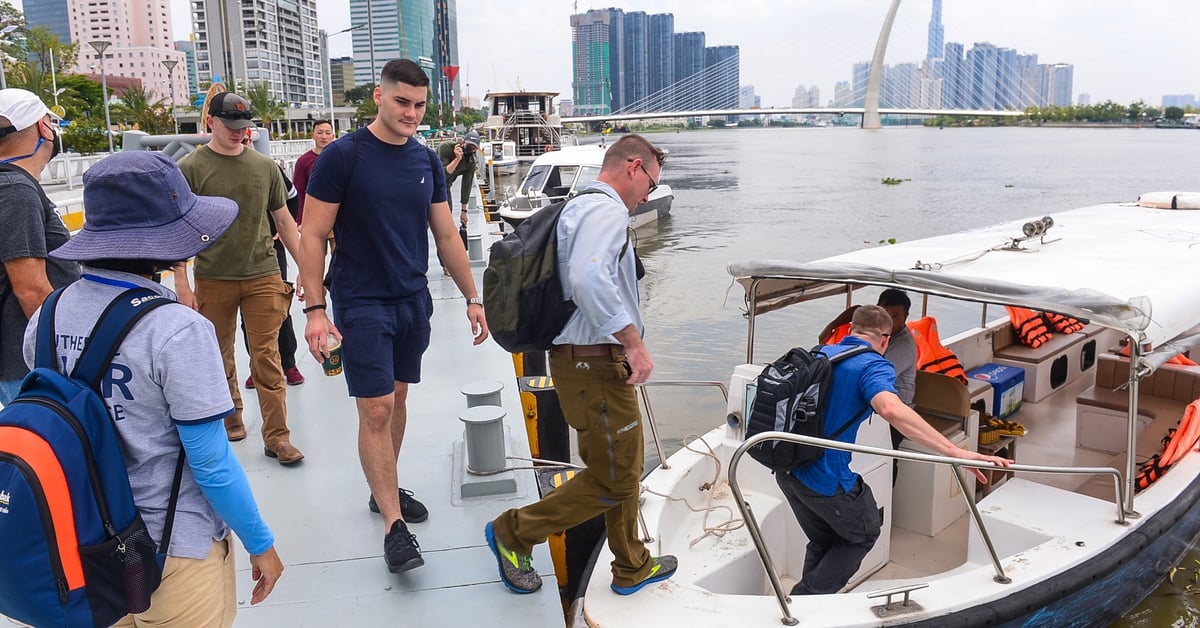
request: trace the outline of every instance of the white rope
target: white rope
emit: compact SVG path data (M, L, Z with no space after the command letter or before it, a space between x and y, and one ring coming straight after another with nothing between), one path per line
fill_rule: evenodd
M705 533L689 542L689 547L693 547L700 541L709 536L721 539L726 534L741 528L745 525L744 520L735 516L733 508L724 504L713 505L720 478L722 464L709 444L696 434L689 434L685 437L683 448L712 459L715 465L715 469L712 481L700 485L699 490L708 492L708 504L701 508L693 507L684 497L674 497L653 491L642 484L642 491L665 499L673 502L682 502L690 511L704 514L700 526ZM709 517L716 510L724 510L728 516L726 520L715 525L709 525ZM704 444L707 451L702 451L692 448L691 444L697 440Z

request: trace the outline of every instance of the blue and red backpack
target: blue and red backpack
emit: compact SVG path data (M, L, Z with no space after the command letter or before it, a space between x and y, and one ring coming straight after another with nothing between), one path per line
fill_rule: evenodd
M150 536L134 502L118 435L99 388L124 337L147 312L173 301L144 288L128 289L109 305L92 331L70 377L59 372L55 348L54 310L64 287L49 295L42 307L36 341L35 369L24 378L17 398L0 412L0 548L0 614L36 626L109 626L130 613L148 610L152 593L159 585L181 477L183 457L177 465L161 550Z

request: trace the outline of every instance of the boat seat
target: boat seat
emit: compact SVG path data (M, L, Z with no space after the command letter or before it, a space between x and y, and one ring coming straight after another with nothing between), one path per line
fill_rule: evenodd
M1021 343L1011 325L1002 325L995 330L992 340L994 363L1022 368L1025 372L1025 383L1022 397L1024 401L1037 402L1081 376L1095 365L1097 351L1097 339L1093 337L1103 329L1096 325L1088 325L1082 330L1072 334L1055 333L1051 339L1037 348L1030 347Z
M967 431L966 420L972 414L969 389L955 378L943 374L917 370L916 375L913 402L914 409L936 429L944 435L949 436L958 430Z
M1117 454L1125 451L1128 414L1128 391L1123 387L1128 379L1129 360L1120 356L1106 353L1099 356L1096 371L1096 383L1076 397L1077 427L1077 446ZM1200 367L1165 365L1139 382L1137 455L1141 460L1161 450L1161 440L1182 416L1187 404L1200 397Z

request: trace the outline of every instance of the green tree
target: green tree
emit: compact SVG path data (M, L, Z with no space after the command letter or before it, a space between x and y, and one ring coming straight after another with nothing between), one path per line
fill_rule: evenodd
M111 107L113 115L124 120L131 125L150 135L164 134L173 130L173 122L171 118L170 111L165 99L161 99L151 102L151 93L141 86L130 86L123 91L119 104Z
M268 84L264 81L252 84L247 90L245 96L250 103L254 113L262 122L263 127L272 130L272 134L276 134L277 129L272 128L272 123L286 118L286 109L283 103L272 98Z
M70 125L62 133L63 149L83 154L92 154L108 150L107 139L104 134L104 121L102 116L98 117L84 117L73 119Z
M368 84L366 85L358 86L344 92L344 98L346 103L357 107L367 101L373 101L374 84Z
M66 110L66 118L72 120L89 116L103 118L103 105L102 88L100 83L93 81L82 75L74 74L66 76L59 80L58 85L64 91L59 97L59 102Z
M1164 116L1167 120L1178 121L1182 120L1185 114L1184 109L1177 106L1170 106L1165 109Z
M457 119L458 123L471 127L476 126L485 121L482 110L464 107L457 112Z
M359 103L355 112L355 118L359 120L370 121L374 119L378 114L378 107L372 97Z

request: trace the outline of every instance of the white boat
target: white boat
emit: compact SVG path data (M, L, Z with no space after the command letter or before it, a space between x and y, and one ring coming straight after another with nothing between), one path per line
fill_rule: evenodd
M506 192L506 198L501 203L498 212L505 221L515 226L536 211L557 201L574 195L588 183L596 179L599 174L606 148L603 144L568 147L543 154L535 160L518 189ZM654 224L661 218L669 215L673 201L673 193L670 186L661 182L645 203L640 204L631 218L631 227L636 229Z
M483 141L480 146L480 153L485 159L485 165L493 168L497 175L511 175L516 174L519 161L517 154L517 147L515 141Z
M1164 363L1200 341L1200 291L1186 273L1200 261L1200 212L1123 203L1101 205L954 234L852 252L815 262L747 261L730 263L728 271L744 289L749 322L747 363L733 369L726 412L711 430L646 475L642 516L650 553L677 555L680 568L673 578L624 598L609 591L607 546L600 549L573 617L589 626L682 625L694 628L737 626L851 626L952 625L1100 626L1122 616L1165 578L1200 532L1200 451L1186 438L1179 459L1155 482L1136 492L1138 465L1163 449L1162 440L1200 392L1200 368ZM901 288L914 299L910 321L928 312L967 328L942 340L968 369L997 364L1018 368L1024 377L1021 407L1009 419L1023 423L1026 435L980 439L978 407L1000 412L991 384L962 385L943 375L919 373L916 406L953 443L1016 458L1011 474L990 469L991 485L978 485L967 472L908 443L892 451L886 422L876 417L862 425L855 446L814 439L807 441L854 451L854 467L870 485L884 514L883 533L858 572L840 594L786 597L803 568L806 539L768 470L741 453L763 438L804 438L771 432L744 441L741 418L763 362L754 358L756 330L761 343L770 311L811 303L825 321L848 303L873 302L879 288ZM1082 332L1057 336L1037 350L1013 343L1004 305L1054 312L1089 322ZM1123 338L1131 341L1132 359L1112 351ZM902 458L893 491L891 457ZM813 342L790 334L788 345Z

